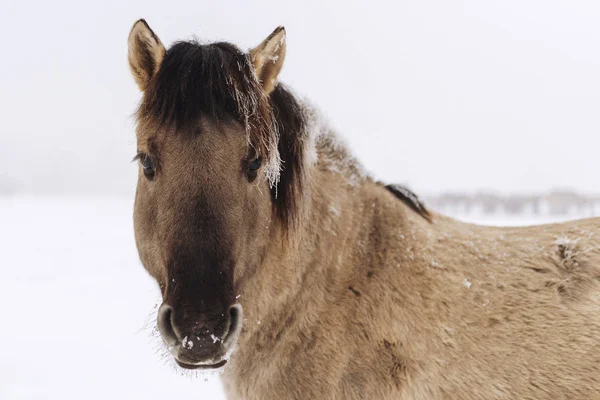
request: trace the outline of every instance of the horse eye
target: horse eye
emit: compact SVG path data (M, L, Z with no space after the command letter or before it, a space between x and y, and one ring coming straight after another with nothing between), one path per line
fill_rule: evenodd
M155 167L153 162L150 156L144 154L140 156L140 160L143 170L144 174L148 179L152 179L154 175L155 171Z
M260 157L256 159L248 166L249 171L257 172L256 171L261 167L261 163L262 161Z
M251 182L255 180L257 176L258 171L261 166L262 159L258 156L253 162L248 165L247 174L248 180Z

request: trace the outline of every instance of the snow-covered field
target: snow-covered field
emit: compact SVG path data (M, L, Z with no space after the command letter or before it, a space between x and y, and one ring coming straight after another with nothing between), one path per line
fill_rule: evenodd
M150 316L158 302L158 291L138 261L132 232L132 199L114 198L55 198L9 197L0 199L0 256L2 320L0 327L0 399L156 399L188 397L196 399L224 399L218 375L192 379L180 375L156 353L157 341L150 333L154 320ZM492 221L486 223L519 225L545 222L540 220Z
M133 238L132 217L132 199L81 199L12 197L0 199L0 302L1 306L0 341L0 400L23 399L142 399L146 400L171 398L224 399L219 377L191 379L180 375L156 353L157 339L151 337L147 321L160 294L138 260Z

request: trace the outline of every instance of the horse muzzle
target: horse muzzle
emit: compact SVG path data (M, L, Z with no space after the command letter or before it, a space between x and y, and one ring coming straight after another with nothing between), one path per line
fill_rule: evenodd
M157 322L158 329L167 348L179 366L188 369L216 369L225 365L237 342L242 327L243 313L240 303L229 307L228 314L219 325L224 325L225 329L221 331L211 328L211 324L205 323L184 324L189 326L183 326L176 324L175 311L166 302L159 307Z

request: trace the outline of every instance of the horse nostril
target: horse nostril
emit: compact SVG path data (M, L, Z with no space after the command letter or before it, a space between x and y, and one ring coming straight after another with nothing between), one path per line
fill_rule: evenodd
M238 320L242 311L241 305L237 304L235 304L229 308L229 313L231 320L231 324L236 323L237 323Z
M230 317L229 328L226 335L223 339L224 339L224 345L228 348L235 344L241 331L242 322L243 316L242 306L239 304L235 304L229 308L229 313Z
M173 328L172 319L173 311L171 307L164 302L160 307L158 311L157 322L158 329L163 339L167 344L171 346L175 346L178 342L178 338L176 333Z

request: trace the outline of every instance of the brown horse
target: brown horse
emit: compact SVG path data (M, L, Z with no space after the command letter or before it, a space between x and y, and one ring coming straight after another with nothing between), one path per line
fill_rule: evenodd
M142 19L135 24L129 37L129 64L143 97L137 116L139 175L135 206L135 235L142 264L159 284L163 299L157 322L162 338L180 367L191 369L222 369L226 392L233 399L600 399L600 218L528 228L495 228L470 225L427 211L412 193L398 186L384 186L368 176L315 110L276 81L286 56L285 30L280 27L247 54L229 43L180 42L167 49Z

